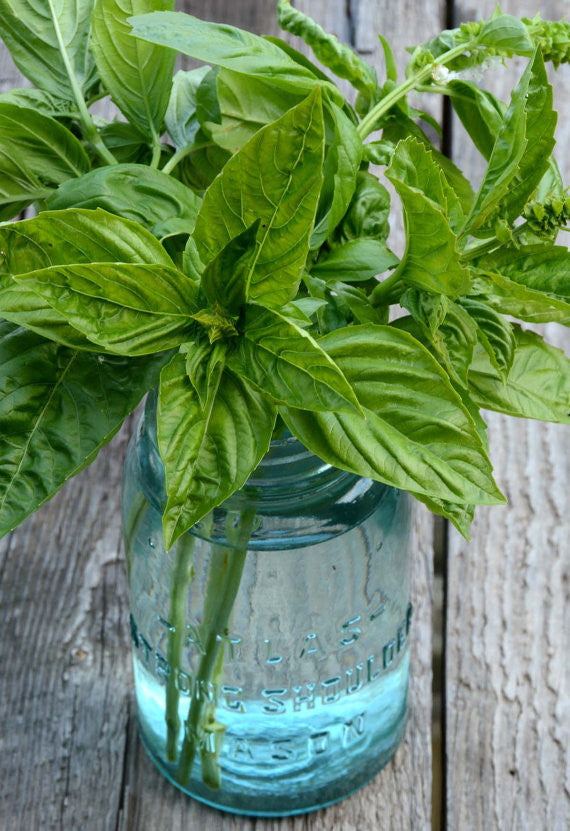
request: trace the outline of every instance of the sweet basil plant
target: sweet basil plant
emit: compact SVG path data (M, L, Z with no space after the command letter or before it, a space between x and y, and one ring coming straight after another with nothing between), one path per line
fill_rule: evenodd
M570 63L570 23L515 18L498 10L490 18L445 32L412 49L405 77L399 77L392 49L381 34L386 69L382 75L285 0L277 2L279 25L311 46L319 67L286 42L174 12L172 0L31 0L0 0L0 35L19 69L34 85L0 94L0 531L8 533L94 458L148 391L158 386L158 442L166 473L164 529L166 547L244 484L277 436L288 430L316 455L334 466L405 489L467 534L475 506L505 502L492 474L481 407L530 418L570 424L570 363L564 354L522 323L570 323L570 255L557 241L570 216L570 201L553 154L557 116L545 65ZM411 91L447 96L488 167L478 191L429 139L439 125L407 100ZM527 61L509 102L499 100L469 78L516 54ZM407 245L401 260L390 248L388 181L402 200ZM93 103L109 95L122 115L112 122L92 114ZM198 68L173 74L177 51L203 62ZM348 101L339 90L337 77L355 88Z

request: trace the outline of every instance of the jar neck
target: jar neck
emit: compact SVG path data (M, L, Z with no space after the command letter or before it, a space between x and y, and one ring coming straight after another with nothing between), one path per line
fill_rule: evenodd
M289 434L281 438L273 440L267 453L242 489L229 498L223 505L229 510L239 510L254 501L260 508L275 509L293 500L299 509L306 498L309 502L324 489L333 491L349 489L360 477L338 469L325 462L309 451L297 438ZM139 452L146 468L153 476L160 475L162 480L160 490L164 494L164 471L158 447L156 426L157 394L155 390L148 395L143 418L139 430Z

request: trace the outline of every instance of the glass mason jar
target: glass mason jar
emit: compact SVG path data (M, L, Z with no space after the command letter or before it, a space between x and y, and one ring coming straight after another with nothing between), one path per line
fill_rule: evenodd
M343 798L372 778L395 753L405 726L409 660L411 499L406 493L335 469L313 455L293 437L277 440L244 488L183 536L168 553L162 543L161 514L165 500L163 468L156 443L156 398L151 395L126 457L123 506L131 601L131 625L140 734L148 753L161 772L186 793L217 808L250 815L279 816L310 811Z

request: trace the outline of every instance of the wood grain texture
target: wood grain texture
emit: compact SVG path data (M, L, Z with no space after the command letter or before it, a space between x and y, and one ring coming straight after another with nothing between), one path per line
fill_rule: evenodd
M165 831L172 829L275 827L365 831L384 827L389 816L391 830L426 829L429 825L431 794L430 764L432 519L423 508L418 508L413 586L415 613L410 707L411 715L406 737L393 762L371 785L338 807L293 821L246 821L210 811L176 792L149 763L138 741L134 719L124 571L121 555L118 504L120 475L126 439L124 432L90 469L79 476L64 491L0 545L3 633L0 646L3 669L0 718L11 729L2 731L0 829L23 831L29 829ZM273 2L186 3L186 9L197 15L232 23L264 33L277 33ZM353 24L344 2L304 4L321 23L344 39L349 39ZM378 25L402 48L411 34L397 3L393 2L375 10ZM0 82L3 89L25 84L4 49L0 53ZM433 30L438 29L439 3L429 3L435 9ZM366 9L370 4L352 2L352 11ZM422 37L417 25L414 38Z
M470 546L451 530L449 544L446 656L447 818L448 829L515 831L565 831L570 825L570 759L568 753L570 733L568 655L570 629L568 587L570 543L570 439L568 427L513 419L489 413L491 452L499 483L510 500L508 507L478 511ZM566 182L570 177L570 123L569 112L570 72L566 66L550 74L555 86L555 102L560 113L556 154ZM569 12L567 2L508 0L501 5L506 13L533 15L539 7L544 18L560 18ZM470 151L462 128L454 122L453 158L474 178L480 178L484 166L476 151ZM524 64L520 62L490 79L489 88L506 100ZM490 14L495 3L457 1L457 22ZM569 351L570 339L568 331L552 325L544 327L547 339Z

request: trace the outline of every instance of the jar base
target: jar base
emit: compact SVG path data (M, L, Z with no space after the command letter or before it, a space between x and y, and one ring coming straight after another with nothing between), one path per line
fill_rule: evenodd
M162 760L153 752L152 745L147 739L140 721L138 725L140 738L148 756L158 770L178 789L187 795L215 809L234 814L256 817L284 817L308 813L322 809L345 799L369 783L392 759L404 735L407 719L407 708L386 739L378 748L378 753L373 756L367 755L359 764L353 759L350 769L343 775L312 789L308 787L301 792L279 793L269 787L262 791L250 786L246 789L242 780L233 782L235 789L231 789L232 777L223 777L229 787L213 790L193 779L188 787L183 787L174 777Z

